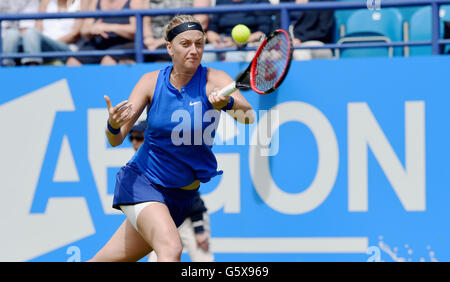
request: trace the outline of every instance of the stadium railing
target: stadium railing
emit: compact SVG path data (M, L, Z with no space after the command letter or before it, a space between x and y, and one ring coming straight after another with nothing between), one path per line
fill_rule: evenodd
M271 4L259 4L225 5L196 8L180 8L158 9L134 10L104 11L85 11L66 13L0 14L0 33L1 35L1 22L5 20L43 19L109 17L124 17L135 16L136 22L135 45L134 50L109 50L66 52L44 52L32 54L18 53L3 54L2 49L2 39L0 35L0 66L2 65L2 59L7 58L39 57L46 58L81 56L127 55L134 54L136 63L142 63L146 54L165 54L166 50L158 50L150 51L145 49L143 45L143 16L187 14L214 14L238 12L252 12L256 11L265 12L279 13L280 17L280 28L287 30L289 29L290 21L289 12L293 11L318 10L337 10L341 9L345 10L371 8L370 4L373 0L366 1L350 2L345 1L341 2L311 2L304 4L289 3ZM379 1L377 9L391 7L432 6L432 34L431 41L399 42L381 42L359 43L337 44L325 44L321 46L296 46L295 49L333 49L379 47L392 47L419 46L432 45L432 55L439 55L441 45L450 44L450 39L440 39L440 24L439 11L440 5L446 4L450 4L450 0L391 0L387 1L375 0L373 1ZM205 50L205 52L222 52L236 50L236 48L226 48L222 49ZM255 47L246 47L239 50L255 50Z

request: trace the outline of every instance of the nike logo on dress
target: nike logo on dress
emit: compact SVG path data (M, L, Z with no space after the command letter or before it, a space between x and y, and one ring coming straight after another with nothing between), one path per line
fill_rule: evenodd
M191 100L189 105L192 106L198 103L200 103L200 101L193 102Z

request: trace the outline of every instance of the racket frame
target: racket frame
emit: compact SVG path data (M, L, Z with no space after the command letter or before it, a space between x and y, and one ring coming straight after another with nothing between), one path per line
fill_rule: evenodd
M293 50L292 45L292 39L286 31L281 29L276 29L278 30L273 31L269 36L265 38L259 47L252 61L248 66L246 70L234 81L223 88L217 92L213 92L212 95L229 96L238 89L252 90L259 94L264 95L268 94L276 90L281 84L285 78L289 69L292 59L292 54ZM287 37L289 41L288 46L288 51L287 62L284 68L282 76L276 81L273 87L266 91L262 91L257 88L255 83L255 79L257 72L256 68L258 59L258 57L269 40L279 33L283 33ZM241 82L246 80L246 76L249 77L249 84Z
M293 53L292 44L292 39L286 31L281 29L277 29L264 39L257 51L251 63L250 72L250 85L252 90L259 94L264 95L271 93L277 89L281 84L285 78L290 67L292 59L292 51ZM277 35L279 33L283 33L289 41L288 44L288 55L286 59L287 61L283 70L281 77L275 82L273 87L268 90L264 91L259 90L256 86L256 81L257 69L256 69L258 61L259 56L262 51L264 47L270 39Z

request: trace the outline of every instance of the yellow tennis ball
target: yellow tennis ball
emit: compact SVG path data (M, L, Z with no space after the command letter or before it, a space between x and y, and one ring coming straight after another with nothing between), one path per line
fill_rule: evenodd
M231 33L233 40L237 42L238 43L242 44L246 43L251 33L250 29L245 25L241 24L237 24L239 25L234 26Z

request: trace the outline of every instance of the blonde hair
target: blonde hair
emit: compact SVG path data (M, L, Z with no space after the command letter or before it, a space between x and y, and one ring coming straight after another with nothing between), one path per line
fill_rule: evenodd
M191 15L177 15L172 18L172 19L165 27L164 39L167 41L168 41L168 35L171 30L177 26L181 24L191 22L195 22L199 24L201 24L200 21Z

